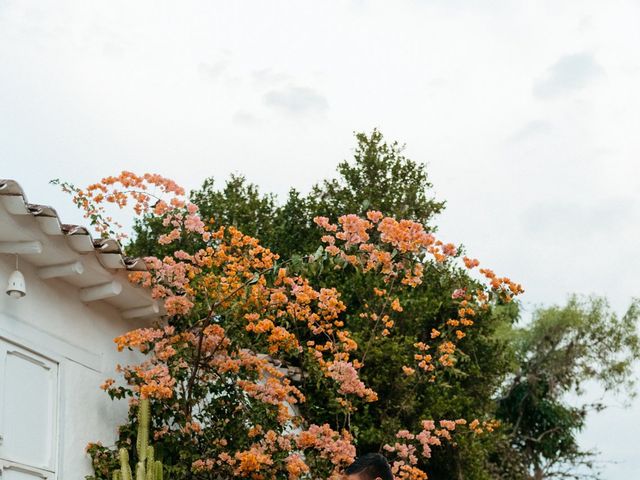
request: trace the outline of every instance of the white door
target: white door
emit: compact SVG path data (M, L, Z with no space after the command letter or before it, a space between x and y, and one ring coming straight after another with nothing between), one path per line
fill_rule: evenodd
M0 339L0 466L3 480L30 480L34 478L54 478L56 462L58 365L49 359L9 342Z
M3 480L54 480L54 473L25 466L17 464L13 464L10 462L3 461L0 467L0 478Z

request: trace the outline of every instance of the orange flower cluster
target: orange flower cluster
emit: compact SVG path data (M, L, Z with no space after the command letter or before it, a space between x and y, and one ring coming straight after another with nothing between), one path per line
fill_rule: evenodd
M524 293L523 287L519 284L506 277L498 277L491 269L480 269L480 273L487 279L488 279L492 290L499 293L504 301L511 301L514 296ZM472 259L467 257L462 258L467 269L472 269L479 266L480 262L476 259Z
M211 304L215 304L222 309L237 301L239 291L261 272L272 268L278 256L258 244L256 239L245 235L233 227L220 227L217 231L200 233L181 230L187 234L195 234L209 242L209 246L191 255L181 250L174 252L173 256L160 259L153 257L146 257L148 272L133 272L129 277L132 282L152 288L154 297L160 299L164 299L164 307L169 316L188 316L194 307L194 299L200 297L208 298ZM284 332L276 332L276 336L280 335Z
M490 433L499 428L501 424L499 420L494 419L486 420L481 422L477 419L475 419L469 423L469 429L474 433L479 435L485 432L489 432Z
M284 423L291 418L288 406L304 401L304 397L300 391L295 387L291 385L289 380L283 377L283 373L276 376L270 376L257 382L253 382L245 380L237 380L237 385L245 391L248 395L261 401L278 407L278 417L281 422Z
M250 478L258 480L277 477L278 462L282 461L284 469L289 480L296 480L307 475L311 470L307 460L308 455L317 451L321 458L331 465L328 477L334 480L340 479L342 469L353 461L356 453L349 433L345 431L341 433L336 432L327 425L311 425L308 429L293 433L279 434L272 430L265 431L258 425L251 428L251 437L256 440L249 448L230 454L224 451L219 454L217 460L202 459L192 463L192 471L197 472L210 471L217 467L219 473L229 467L231 474L243 478Z
M165 365L161 364L143 363L142 365L136 366L129 370L129 374L135 374L135 377L140 380L140 385L134 386L134 391L138 392L141 398L148 398L167 399L173 397L173 390L176 383L175 379L170 375L169 368Z
M463 261L467 269L472 269L476 267L479 266L479 261L476 259L472 259L468 257L464 256L466 257L463 257Z
M288 474L288 480L296 480L308 473L309 473L310 469L300 454L295 453L286 457L285 460L286 469Z
M425 352L433 347L422 342L418 342L414 345L418 351L414 356L415 360L419 362L418 367L424 371L430 373L430 381L435 381L435 373L437 366L445 368L454 366L456 362L455 354L457 350L457 343L467 336L463 328L472 326L475 322L471 319L476 315L476 310L469 305L473 297L461 289L453 291L452 298L455 299L463 298L459 305L458 312L458 318L449 318L442 327L438 329L433 327L429 335L432 340L438 342L435 347L435 351L437 351L437 359ZM487 307L486 301L477 301L477 308L483 309ZM486 299L486 296L482 292L478 292L478 298Z
M418 352L414 355L414 359L418 362L418 367L423 370L427 372L433 372L436 368L433 362L433 358L431 354L427 354L426 351L430 349L430 346L422 342L416 342L414 345ZM413 369L410 370L413 371Z
M386 281L400 276L402 284L410 286L421 284L424 266L416 257L427 252L435 261L442 262L456 254L456 246L437 241L433 235L425 231L424 225L408 220L396 220L390 217L385 217L378 211L369 211L366 219L352 214L339 217L337 225L331 223L327 217L315 217L313 221L328 233L321 240L328 245L325 251L366 272L377 271L382 273ZM342 247L337 246L337 241L342 241Z
M338 382L340 394L353 395L369 401L375 401L377 395L359 380L357 370L358 364L350 361L350 353L357 349L357 344L351 337L350 332L344 329L344 322L341 317L346 308L336 289L324 288L317 290L313 289L305 278L288 276L286 269L280 268L273 287L268 287L265 282L260 281L253 285L250 294L249 303L252 312L245 314L247 331L267 334L268 348L271 355L283 349L298 349L299 345L295 336L287 330L276 325L286 317L296 323L304 322L308 330L317 340L308 340L307 347L327 376Z
M64 192L72 193L74 203L85 212L85 218L90 219L91 223L101 236L111 235L121 239L127 237L121 230L122 226L116 222L107 213L105 204L112 204L119 208L123 208L133 201L133 209L136 214L140 215L149 211L152 199L156 199L163 205L167 205L165 201L160 200L157 195L168 194L173 196L168 202L175 208L180 208L185 204L179 198L184 195L184 190L172 180L156 174L146 174L139 176L131 172L123 171L117 176L104 177L100 182L90 185L85 189L80 189L67 182L53 181L61 185Z
M164 330L149 328L143 328L128 332L121 336L115 338L114 341L117 345L118 351L122 351L125 347L139 349L142 353L146 353L149 349L152 343L153 342L163 337L165 334Z
M258 448L252 448L251 450L238 452L235 454L236 466L234 474L242 478L250 477L256 479L265 477L261 475L256 477L256 473L260 472L262 469L273 464L273 460L269 454L263 452Z
M282 422L286 422L290 417L288 405L304 401L304 396L286 377L265 358L261 358L247 350L235 351L231 349L231 342L221 326L214 324L204 328L200 337L192 332L183 332L176 335L174 327L166 327L162 329L140 329L129 332L116 339L119 349L136 349L149 354L149 360L141 365L136 365L122 368L126 379L143 398L150 397L160 399L173 397L176 381L171 372L176 375L189 366L177 352L191 351L200 345L201 356L200 362L209 369L200 369L199 380L206 382L226 373L237 374L243 370L248 373L253 372L257 375L256 380L237 380L237 384L252 397L276 407ZM105 389L113 388L113 381L105 385ZM215 372L213 378L209 372ZM153 341L154 347L150 348Z
M505 301L511 301L514 295L518 295L524 292L524 290L521 285L512 281L507 277L498 277L491 269L480 269L480 271L490 282L491 288L495 291L500 293Z
M327 217L316 217L313 221L327 232L321 239L328 246L324 249L331 255L364 272L376 271L382 274L385 282L391 287L387 289L375 287L373 292L376 297L389 296L394 286L394 280L399 278L401 284L414 287L421 283L426 260L430 257L437 264L457 256L457 248L452 244L445 244L426 231L422 225L415 222L384 217L380 212L369 211L365 219L353 214L339 217L337 224L332 224ZM469 295L461 288L452 293L452 299L462 299L457 318L449 319L441 329L432 331L432 339L440 337L435 364L432 355L423 352L431 347L422 343L416 357L421 369L427 372L433 372L437 366L450 367L455 364L455 344L467 336L463 328L473 326L476 311L470 302L475 302L475 308L488 308L489 295L481 290L475 296ZM394 312L401 313L403 309L398 299L394 299L389 306L391 312L385 313L386 303L380 308L380 312L363 312L359 315L375 322L373 331L376 335L378 325L382 325L381 337L389 336L395 322L389 315ZM505 300L511 299L505 294L507 289L512 296L522 293L522 287L506 278L494 277L489 277L492 290ZM464 257L463 261L466 267L471 269L479 265L478 260ZM408 365L404 372L410 376L415 371ZM490 271L480 270L490 276Z
M456 362L455 354L458 348L457 343L467 336L465 328L473 326L478 312L488 309L492 294L504 301L511 301L513 296L523 293L522 287L518 284L505 277L500 279L491 270L485 269L479 270L490 282L490 290L478 289L474 292L468 292L462 288L455 289L452 293L450 298L458 303L457 318L449 318L441 327L432 329L429 335L431 339L440 342L436 348L438 354L435 363L432 355L424 353L432 347L420 341L414 345L418 351L414 357L420 369L431 374L430 381L436 380L434 373L438 365L445 368L454 366ZM463 261L466 267L472 269L480 265L478 260L464 257ZM412 371L409 366L405 372Z

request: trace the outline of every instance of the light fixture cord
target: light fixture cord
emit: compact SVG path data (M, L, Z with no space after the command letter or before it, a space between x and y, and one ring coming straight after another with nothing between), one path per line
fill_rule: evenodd
M19 270L18 265L18 254L15 255L16 259L16 270Z

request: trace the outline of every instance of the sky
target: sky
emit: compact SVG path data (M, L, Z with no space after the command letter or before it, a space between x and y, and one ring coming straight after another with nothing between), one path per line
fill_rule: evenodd
M529 313L536 305L562 303L570 293L607 295L614 310L622 314L632 297L640 295L638 241L640 237L640 89L640 3L636 1L467 1L463 0L381 1L132 1L0 0L0 178L18 179L32 202L55 205L65 222L83 223L81 216L48 181L60 177L82 186L123 169L167 175L187 188L197 188L205 177L214 176L221 185L230 173L241 173L265 191L284 195L292 186L304 191L320 179L333 176L337 163L353 154L353 132L379 128L388 139L406 143L406 156L427 164L436 197L447 201L447 208L438 221L441 239L465 245L470 256L525 285L524 306ZM600 449L607 480L640 476L636 428L640 421L640 402L627 409L615 407L591 419L582 445Z

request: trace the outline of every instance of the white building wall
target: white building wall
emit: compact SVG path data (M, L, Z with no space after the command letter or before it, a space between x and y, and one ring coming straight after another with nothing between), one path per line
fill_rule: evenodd
M78 290L60 279L42 280L37 276L34 268L25 262L19 263L26 280L27 295L20 299L12 299L4 293L7 278L13 269L15 260L13 256L0 254L0 337L59 363L59 387L57 449L58 460L56 478L66 480L81 480L92 472L89 458L84 449L89 442L101 441L105 445L113 445L116 437L116 427L125 421L127 409L126 401L113 401L98 386L108 377L116 377L114 370L116 364L127 364L135 361L135 355L128 352L118 353L112 339L130 329L145 325L145 320L124 321L117 310L104 302L82 303L78 296Z

